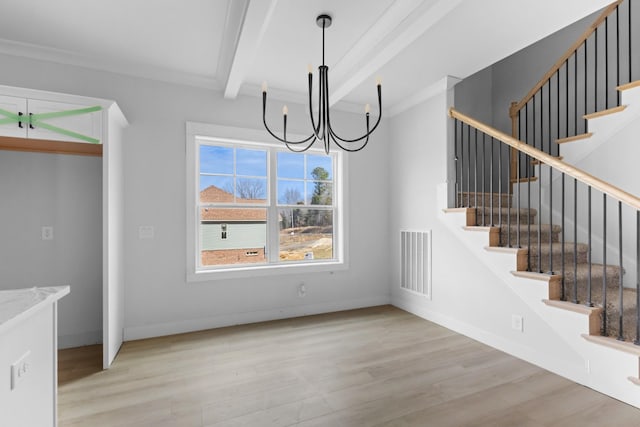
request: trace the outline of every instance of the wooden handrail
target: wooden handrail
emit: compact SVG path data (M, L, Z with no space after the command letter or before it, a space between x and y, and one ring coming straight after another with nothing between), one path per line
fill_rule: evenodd
M623 0L617 0L606 7L598 17L577 40L560 58L541 79L527 94L521 101L512 104L509 111L510 117L514 117L526 104L546 83L563 65L609 15L621 4Z
M449 113L450 117L457 119L512 147L517 150L530 156L545 164L550 166L583 183L588 185L601 192L640 211L640 198L639 198L592 175L522 142L511 136L466 115L450 107Z

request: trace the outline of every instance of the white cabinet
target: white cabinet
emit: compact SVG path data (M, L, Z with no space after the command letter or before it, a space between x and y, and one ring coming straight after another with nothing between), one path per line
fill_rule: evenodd
M80 104L0 95L0 136L6 136L24 138L98 144L102 142L102 106L98 105Z
M0 95L0 135L5 136L18 137L27 138L27 119L26 115L27 109L27 99L18 97ZM18 122L18 118L24 118L25 122Z

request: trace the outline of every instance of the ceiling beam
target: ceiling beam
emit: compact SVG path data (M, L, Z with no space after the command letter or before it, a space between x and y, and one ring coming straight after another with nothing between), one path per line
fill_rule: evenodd
M371 28L353 47L349 53L336 65L334 72L339 83L330 95L331 105L337 103L365 81L368 77L377 72L385 65L460 4L463 0L439 0L434 3L422 0L414 1L396 1ZM375 90L375 82L371 82L372 90Z
M278 0L248 0L237 41L225 85L224 97L228 99L235 99L246 76L249 69L252 65L257 51L261 43L274 11Z

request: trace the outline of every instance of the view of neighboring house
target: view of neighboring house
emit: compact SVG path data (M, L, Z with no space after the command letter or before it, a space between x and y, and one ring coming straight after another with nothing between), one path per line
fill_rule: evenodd
M221 265L252 262L256 263L265 262L266 228L267 213L266 208L257 207L235 208L202 207L201 212L201 225L200 229L202 265ZM234 203L234 198L233 194L212 185L200 191L200 203ZM242 200L248 204L264 203L264 200L253 200Z

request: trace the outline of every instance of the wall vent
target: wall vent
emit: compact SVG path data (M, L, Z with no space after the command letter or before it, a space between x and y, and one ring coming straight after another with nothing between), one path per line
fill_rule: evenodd
M431 231L401 231L401 288L405 290L431 299Z

